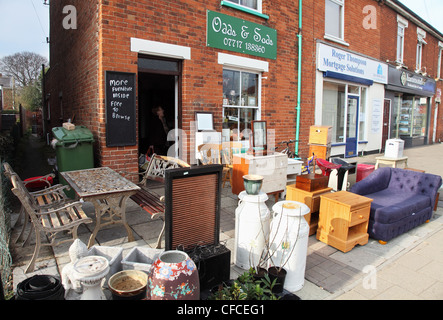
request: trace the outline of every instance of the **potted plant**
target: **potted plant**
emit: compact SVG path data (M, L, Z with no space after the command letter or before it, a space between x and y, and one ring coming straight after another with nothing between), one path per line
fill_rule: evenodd
M223 284L215 288L208 299L211 300L276 300L281 299L273 293L272 289L275 284L276 283L271 281L267 273L262 280L257 280L254 278L255 272L255 268L251 268L236 279L226 284Z

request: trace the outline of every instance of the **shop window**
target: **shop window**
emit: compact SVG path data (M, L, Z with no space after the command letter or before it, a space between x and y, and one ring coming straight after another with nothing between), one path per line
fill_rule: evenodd
M396 125L397 131L395 136L398 137L404 136L409 137L421 137L425 136L426 132L427 106L427 99L418 97L410 96L399 96L397 101L398 112L397 110Z
M248 140L252 120L257 120L259 109L259 99L260 95L259 90L259 75L260 74L242 71L225 69L223 72L223 116L224 118L223 129L230 129L230 139L235 141L240 140Z
M323 104L322 121L322 125L327 126L332 126L332 143L340 143L344 142L345 132L344 133L345 128L346 100L346 85L337 84L333 83L325 82L323 92Z
M340 144L346 142L346 137L351 138L357 137L357 141L366 141L366 134L367 102L367 88L358 86L325 81L323 87L322 125L332 127L332 144ZM353 117L355 119L356 111L358 114L358 123L352 122ZM358 136L354 136L357 128Z
M405 30L408 26L408 21L400 16L397 16L397 24L398 22L397 29L397 45L396 62L402 64L403 64L404 58L404 46Z
M325 0L325 36L335 39L343 41L344 39L344 0Z

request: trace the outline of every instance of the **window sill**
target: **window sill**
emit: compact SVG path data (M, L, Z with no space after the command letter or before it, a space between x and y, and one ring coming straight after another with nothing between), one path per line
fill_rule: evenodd
M269 16L252 9L230 2L226 1L221 1L221 5L224 6L232 8L260 17L265 19L269 19Z
M346 46L349 46L350 44L346 42L342 39L329 35L325 34L324 37L324 39L332 41Z

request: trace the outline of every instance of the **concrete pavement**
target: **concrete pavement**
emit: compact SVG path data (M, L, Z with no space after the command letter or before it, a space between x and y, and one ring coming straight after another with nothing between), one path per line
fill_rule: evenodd
M309 237L305 287L295 293L303 300L364 299L376 300L381 299L443 299L443 249L441 245L443 238L443 206L440 200L440 205L430 222L420 226L392 240L383 246L371 238L366 246L357 246L347 254L316 240L315 235ZM130 200L127 209L127 218L135 237L135 241L128 244L126 230L120 226L112 226L99 232L97 238L98 245L123 247L123 257L133 246L154 246L162 221L153 221ZM69 244L58 247L53 250L49 248L43 250L37 263L37 271L24 275L23 270L32 253L33 241L31 247L23 247L13 244L14 270L14 288L20 282L36 273L60 275L64 265L69 262L68 250ZM443 176L443 163L437 159L443 159L443 144L431 145L405 150L404 154L409 157L407 166ZM234 237L235 224L234 220L235 210L238 204L237 196L232 194L229 187L224 187L222 195L221 226L220 238L231 251L231 261L233 261ZM79 238L86 243L94 225L79 229ZM375 163L377 154L357 158L358 163ZM244 271L232 264L231 278ZM93 217L93 208L85 202L85 210ZM274 202L273 196L266 203L270 209ZM15 239L20 228L16 228L11 239ZM13 223L18 214L13 214Z

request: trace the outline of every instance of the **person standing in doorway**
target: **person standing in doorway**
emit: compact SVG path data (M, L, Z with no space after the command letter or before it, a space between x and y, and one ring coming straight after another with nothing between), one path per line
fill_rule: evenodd
M157 106L152 109L153 116L149 130L150 131L149 138L149 145L153 147L155 153L159 155L167 155L167 134L169 130L164 113L164 109L160 106Z

